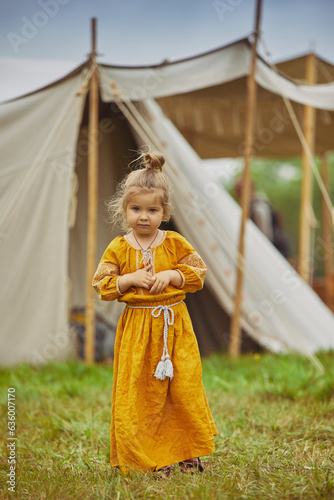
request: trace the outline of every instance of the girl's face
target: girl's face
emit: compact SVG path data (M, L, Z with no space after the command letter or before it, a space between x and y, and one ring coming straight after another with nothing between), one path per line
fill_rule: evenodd
M152 192L143 191L136 195L130 198L126 208L126 219L136 235L151 237L153 238L157 231L162 221L164 215L164 211L161 200L162 200L162 193L160 189Z

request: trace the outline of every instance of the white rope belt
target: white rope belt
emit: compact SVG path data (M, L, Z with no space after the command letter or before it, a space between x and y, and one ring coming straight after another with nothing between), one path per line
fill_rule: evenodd
M159 363L155 371L154 376L160 380L165 380L168 376L171 380L173 377L173 366L172 362L168 353L167 340L168 342L168 327L174 324L174 312L172 308L184 301L182 300L171 305L145 306L134 306L127 304L128 307L134 309L152 309L151 315L155 318L158 318L163 311L164 318L163 335L164 345L163 350L163 354Z

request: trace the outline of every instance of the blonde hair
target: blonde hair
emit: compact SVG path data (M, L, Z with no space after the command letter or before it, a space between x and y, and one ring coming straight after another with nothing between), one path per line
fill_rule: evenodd
M126 212L127 206L131 198L142 191L151 192L158 190L162 190L162 197L161 202L164 213L163 221L169 221L172 213L171 197L172 195L171 188L167 179L162 171L165 159L162 154L155 152L143 152L137 159L131 162L129 166L135 162L137 168L128 174L119 185L115 195L107 203L107 207L109 214L111 223L118 226L122 229L126 231L130 228L126 218Z

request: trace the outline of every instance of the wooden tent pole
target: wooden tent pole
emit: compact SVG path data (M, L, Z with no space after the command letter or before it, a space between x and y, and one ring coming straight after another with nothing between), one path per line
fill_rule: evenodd
M310 282L310 219L312 211L312 174L309 159L303 148L302 157L302 183L301 190L300 213L299 240L298 270L300 275L306 282ZM304 132L305 138L312 155L314 155L315 135L315 121L316 109L310 106L304 106ZM306 64L306 82L310 85L316 84L316 61L315 54L311 53L307 55Z
M95 321L94 298L94 290L92 286L92 280L96 266L96 249L97 227L98 178L98 123L99 103L98 74L96 66L96 18L91 19L92 41L92 49L90 55L90 63L95 66L90 81L89 104L89 119L88 142L88 209L87 232L87 253L86 276L86 294L85 327L85 362L91 364L95 362Z
M325 304L332 310L334 310L334 301L333 278L333 264L332 266L333 258L332 235L332 224L331 215L328 209L328 207L323 196L322 197L322 237L323 241L324 263L325 289ZM328 193L330 192L330 185L329 174L328 159L326 154L324 154L321 161L321 176L325 187Z
M246 224L249 214L251 183L251 160L254 136L256 104L256 97L257 85L255 80L255 76L257 49L262 5L262 0L257 0L256 11L256 19L254 36L254 40L252 46L251 63L250 70L247 81L247 99L246 118L245 141L245 152L241 204L242 212L237 261L237 269L234 310L231 322L230 334L229 353L230 357L234 359L239 357L241 340L240 335L240 319L242 303L242 295L244 279L245 231L246 233Z

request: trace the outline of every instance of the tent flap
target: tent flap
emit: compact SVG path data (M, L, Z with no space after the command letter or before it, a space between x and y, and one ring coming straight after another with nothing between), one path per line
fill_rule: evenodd
M76 92L83 83L81 73L57 86L18 100L2 105L0 120L0 146L2 154L2 165L0 173L0 241L1 281L6 284L1 289L1 345L0 364L12 364L18 362L42 363L52 359L61 359L72 351L71 339L68 334L67 283L68 227L69 203L78 129L83 97L77 97Z

